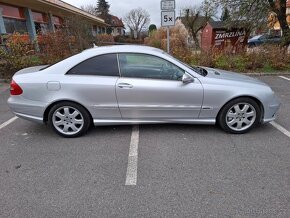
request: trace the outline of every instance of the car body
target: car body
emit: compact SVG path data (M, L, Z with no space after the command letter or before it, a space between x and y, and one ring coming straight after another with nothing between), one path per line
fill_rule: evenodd
M269 86L258 80L244 75L210 68L191 67L183 63L161 50L145 46L121 45L123 46L107 46L88 49L51 66L40 66L28 68L21 70L14 75L11 85L11 94L8 103L12 111L19 117L41 123L47 123L59 134L66 137L74 137L83 134L92 123L97 126L106 125L130 124L167 123L207 124L219 123L227 132L238 133L245 133L259 123L269 122L275 119L280 103ZM238 121L232 120L233 116Z
M257 35L248 40L248 44L249 48L256 47L261 45L270 44L279 44L281 41L281 37L282 36L278 35L262 34L261 35Z

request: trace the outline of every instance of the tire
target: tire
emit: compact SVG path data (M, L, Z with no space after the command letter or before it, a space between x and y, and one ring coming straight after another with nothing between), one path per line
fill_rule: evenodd
M226 104L221 110L218 117L218 123L223 130L229 133L237 134L241 134L249 132L250 130L259 124L261 116L261 109L257 103L253 100L249 98L243 97L241 97L233 100Z
M52 107L48 115L48 125L58 134L64 137L69 138L79 137L80 136L87 132L92 122L91 123L91 118L89 113L85 108L78 104L71 102L60 102Z

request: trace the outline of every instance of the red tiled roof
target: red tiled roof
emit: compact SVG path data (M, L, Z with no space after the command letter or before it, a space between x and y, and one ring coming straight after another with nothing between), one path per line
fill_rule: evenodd
M111 26L114 27L124 27L124 25L121 18L120 20L118 17L111 15Z

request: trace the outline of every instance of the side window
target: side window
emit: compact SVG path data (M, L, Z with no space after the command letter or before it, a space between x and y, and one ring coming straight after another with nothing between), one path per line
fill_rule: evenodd
M175 65L161 58L154 56L143 54L124 53L119 55L121 77L125 77L144 78L153 79L174 80L181 81L185 71L181 69Z
M119 76L119 71L118 66L117 55L115 54L105 54L107 55L102 55L91 58L82 62L71 69L67 72L67 74L72 75L87 75L108 76Z

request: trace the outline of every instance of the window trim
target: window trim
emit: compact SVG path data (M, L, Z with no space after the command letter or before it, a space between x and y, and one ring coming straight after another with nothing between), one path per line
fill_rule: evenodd
M80 74L69 74L69 70L70 71L75 67L83 63L84 63L84 62L97 57L111 54L115 54L117 58L116 57L117 63L119 66L118 58L118 54L114 52L115 53L109 53L96 55L92 57L86 59L80 62L73 66L68 70L66 72L64 75L67 76L95 76L110 77L120 77L118 78L122 77L120 75L120 70L118 66L118 75L114 76L106 75L108 76L104 75L90 75L82 74L84 75Z
M155 55L145 53L131 52L119 52L118 55L118 62L119 60L119 55L124 54L130 54L145 55L155 57L163 60L166 61L175 66L181 70L184 71L184 74L188 72L187 71L180 67L168 60L162 57ZM159 78L150 78L134 77L130 77L122 76L121 65L119 61L119 67L120 65L119 71L120 77L123 78L128 78L148 80L158 80L165 81L180 82L180 80L163 79Z

